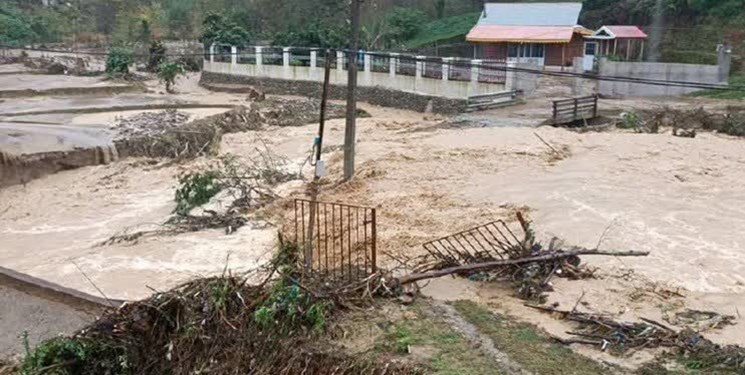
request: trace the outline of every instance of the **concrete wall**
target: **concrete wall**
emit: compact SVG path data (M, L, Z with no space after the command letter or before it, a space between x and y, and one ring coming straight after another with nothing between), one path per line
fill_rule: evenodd
M466 98L459 99L447 98L389 89L379 86L359 86L357 94L358 100L376 105L422 112L429 110L436 113L447 114L455 114L465 111L469 102ZM281 79L230 74L214 73L202 71L200 84L207 88L215 84L237 84L250 85L267 94L284 95L299 95L314 98L321 98L322 85L313 81ZM329 99L342 100L346 97L346 85L330 85Z
M716 65L640 62L617 62L601 59L599 65L599 76L606 76L629 77L633 78L702 83L711 84L727 84L720 80L720 67ZM636 83L604 81L598 81L598 92L601 96L612 97L639 96L677 96L686 94L699 90L694 88L653 85Z
M424 66L422 62L416 62L416 73L412 75L397 74L395 69L390 69L396 66L397 54L386 54L391 62L387 72L372 72L371 55L363 53L363 64L364 68L359 71L358 80L358 87L377 87L429 96L456 99L466 99L470 96L501 92L510 88L510 82L501 83L483 82L479 79L479 68L480 60L472 60L471 77L470 81L453 80L449 79L449 65L442 65L443 75L442 79L423 77ZM255 47L256 64L239 63L239 59L234 55L230 62L216 62L213 54L217 53L213 48L210 60L204 62L204 72L250 77L260 77L288 81L297 81L322 82L323 78L323 68L317 61L317 53L310 53L310 66L296 66L289 64L293 59L289 47L283 50L283 65L267 65L262 62L262 47ZM346 85L347 79L347 71L343 69L332 69L330 84L340 86ZM338 67L342 66L343 56L340 52L336 59ZM446 63L449 58L442 58ZM238 49L232 48L234 54ZM423 60L424 56L418 57Z

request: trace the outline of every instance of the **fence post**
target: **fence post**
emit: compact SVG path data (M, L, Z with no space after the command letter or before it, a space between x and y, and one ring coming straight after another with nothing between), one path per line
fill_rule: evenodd
M343 71L344 69L344 59L345 55L343 51L336 51L337 67L336 69L339 71Z
M310 67L313 68L317 68L317 61L318 51L315 49L311 49L310 54Z
M594 95L594 105L593 118L599 117L598 116L598 95Z
M283 66L286 68L290 66L290 61L291 55L290 48L288 47L284 47L283 50Z
M484 62L481 60L471 60L471 82L476 83L479 81L480 69L480 65Z
M416 79L420 79L423 77L423 73L425 68L425 62L426 56L416 56Z
M373 80L372 75L372 56L366 52L364 52L363 57L363 71L360 78L358 84L365 85L363 86L368 86L372 85Z
M574 109L573 116L574 120L577 120L578 118L578 100L576 97L574 100Z
M505 90L516 90L518 86L516 80L517 77L514 68L516 68L517 64L516 62L506 62L505 85Z
M364 56L364 72L369 73L373 72L372 71L372 56L366 52L365 52L363 56Z
M336 76L338 81L341 82L346 82L346 75L344 71L344 63L345 53L342 51L336 51Z
M231 64L234 68L238 63L238 50L236 46L231 46Z
M214 62L215 44L213 43L214 44L210 45L209 51L210 59L210 63L214 63Z
M256 63L257 67L261 67L263 64L262 51L263 47L257 46L256 48L255 46Z
M398 63L398 53L390 53L389 56L389 74L391 77L395 77Z
M557 102L555 101L554 100L552 104L553 108L553 123L556 124L557 122L558 115Z
M442 73L442 80L444 81L448 81L450 73L451 67L450 63L451 64L453 60L453 58L443 58Z

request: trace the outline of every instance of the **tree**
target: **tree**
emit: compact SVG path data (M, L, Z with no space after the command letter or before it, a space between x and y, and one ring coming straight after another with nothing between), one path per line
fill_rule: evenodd
M158 40L153 40L150 45L149 50L149 55L147 67L147 71L153 72L157 71L160 65L165 61L166 57L166 49L165 45L162 41Z
M248 31L233 22L228 20L222 15L215 13L209 13L203 22L203 32L200 40L204 45L206 49L213 44L217 44L237 46L244 46L250 43L250 37Z
M178 77L185 73L184 67L178 63L169 62L165 62L160 64L157 74L160 81L165 84L167 93L173 93L172 87L175 83Z
M127 76L129 73L129 66L133 64L134 61L133 56L131 51L120 47L113 47L110 51L107 57L106 66L106 73L110 76Z
M31 27L30 19L19 9L12 5L6 5L0 4L0 43L5 44L22 44L34 41L37 37L37 35Z
M438 19L440 19L444 17L445 13L445 7L446 3L445 0L435 0L435 5L436 15Z
M272 43L273 45L286 46L318 47L325 48L344 48L347 44L348 28L341 28L316 22L305 27L299 28L295 31L286 31L275 34Z
M384 35L384 44L389 47L399 45L415 36L421 30L422 25L426 23L427 19L426 15L422 12L416 9L396 7L385 17L386 31Z

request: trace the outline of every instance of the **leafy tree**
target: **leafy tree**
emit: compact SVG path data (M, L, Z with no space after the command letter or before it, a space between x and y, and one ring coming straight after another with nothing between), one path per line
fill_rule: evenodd
M166 91L169 93L173 93L172 87L175 83L178 77L184 74L185 70L183 66L178 63L169 62L165 62L160 64L157 74L160 81L164 83L166 87Z
M134 61L132 51L120 47L116 47L111 49L107 57L106 64L106 73L111 76L127 76L129 73L129 66L133 64Z
M249 32L232 21L228 20L222 15L215 13L211 13L204 19L203 26L203 32L200 40L206 48L213 44L218 44L238 46L244 46L250 43Z
M425 14L417 9L396 7L385 17L386 30L384 36L386 46L398 45L415 36L426 22L427 18Z
M14 6L0 4L0 43L7 44L14 44L14 45L32 42L36 39L37 35L32 29L30 19L22 12Z
M147 67L147 71L154 72L159 68L160 64L164 62L166 57L166 48L164 43L160 40L153 40L150 45L149 50L149 55Z
M315 23L299 29L295 31L288 31L275 34L272 44L286 46L318 47L327 48L341 48L346 46L348 39L348 32L347 28L341 28L329 25L325 25L320 23Z

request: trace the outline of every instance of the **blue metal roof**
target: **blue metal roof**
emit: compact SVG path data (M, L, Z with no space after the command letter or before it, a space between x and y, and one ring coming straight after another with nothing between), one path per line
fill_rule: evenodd
M574 26L578 24L579 17L582 7L582 3L574 2L567 2L565 3L486 3L478 24L483 25L531 26Z

